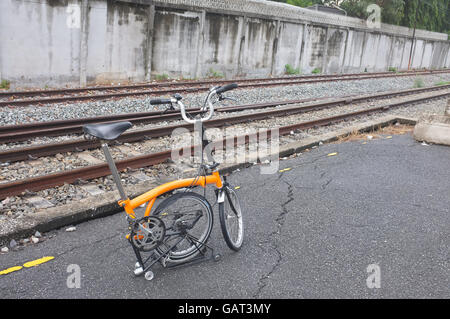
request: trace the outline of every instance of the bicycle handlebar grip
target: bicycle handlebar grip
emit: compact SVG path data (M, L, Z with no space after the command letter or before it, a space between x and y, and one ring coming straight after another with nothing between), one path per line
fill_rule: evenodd
M237 88L239 86L235 83L231 83L233 84L227 84L229 85L222 86L216 90L216 93L219 94L223 93L230 90Z
M150 103L151 105L166 104L171 104L171 99L152 99L151 101L150 99Z

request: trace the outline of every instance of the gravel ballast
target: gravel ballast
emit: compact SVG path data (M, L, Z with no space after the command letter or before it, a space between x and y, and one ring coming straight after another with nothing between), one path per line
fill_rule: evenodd
M450 81L450 73L441 73L443 74L383 78L348 81L327 82L307 84L245 89L239 89L226 94L237 99L239 104L247 104L277 101L302 99L327 96L334 97L368 94L376 92L399 90L413 88L415 78L421 78L425 86L431 86L437 83ZM106 115L137 112L145 112L166 109L160 106L156 107L150 105L150 100L156 97L147 97L143 98L126 98L118 100L88 102L64 104L56 104L28 107L6 108L0 110L0 125L14 125L35 122L41 122ZM206 92L183 94L183 101L187 107L199 107L203 104Z
M229 95L240 100L238 104L244 104L327 96L343 96L405 89L412 88L414 77L392 78L310 84L306 85L260 88L233 91ZM15 124L25 120L47 121L77 117L84 117L116 113L150 111L148 99L125 99L117 101L82 103L64 105L52 105L48 107L21 108L2 110L0 119L4 121L6 116L10 116L10 122L5 124ZM39 209L29 199L37 196L45 199L53 205L62 205L90 196L83 185L87 184L97 186L102 192L116 189L110 176L74 185L67 185L20 196L14 196L0 201L0 223L6 219L26 217L27 214L32 214ZM280 138L281 144L341 129L355 124L389 115L396 115L409 118L416 118L424 113L443 113L447 101L442 99L410 106L392 109L386 112L363 116L353 120L299 132ZM31 162L18 162L0 167L0 183L87 165L74 154L64 154L58 157L47 157L36 160L31 173L28 167ZM351 105L346 105L336 108L327 109L316 112L275 118L262 121L232 126L238 135L249 129L267 128L325 117L389 103L388 99L381 101L376 101ZM136 176L142 174L152 179L156 179L166 176L179 177L184 169L172 164L162 164L157 166L121 173L122 179L126 186L141 182ZM171 142L169 138L160 138L148 141L124 145L142 153L160 151L170 148ZM439 75L421 76L427 87L442 81L449 81L450 75L441 74ZM185 96L185 104L198 106L204 98L204 94L189 94ZM123 153L113 147L113 156L117 159L124 158ZM100 150L96 150L91 153L96 159L104 160ZM12 118L18 122L11 123ZM406 96L401 99L413 98Z

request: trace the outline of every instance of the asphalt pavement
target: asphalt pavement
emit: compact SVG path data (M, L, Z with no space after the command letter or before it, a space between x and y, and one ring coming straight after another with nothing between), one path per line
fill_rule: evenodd
M79 224L75 232L67 232L63 229L44 234L48 239L41 243L0 255L0 271L47 256L53 255L54 259L34 267L25 268L0 276L0 298L269 298L450 298L450 266L449 257L450 235L450 147L417 143L410 135L399 135L388 138L323 145L293 158L280 161L280 167L276 174L262 175L258 165L235 172L228 179L238 189L245 220L245 242L240 252L229 251L222 237L216 205L214 231L209 242L223 258L217 262L210 260L192 266L173 269L154 268L155 278L151 281L133 275L135 258L132 249L125 239L126 223L124 213ZM78 265L81 275L79 288L69 288L67 282L72 273L71 265ZM207 194L212 200L212 190Z

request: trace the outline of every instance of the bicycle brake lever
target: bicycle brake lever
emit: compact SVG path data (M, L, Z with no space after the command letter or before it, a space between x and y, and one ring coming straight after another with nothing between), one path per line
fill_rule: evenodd
M238 100L233 98L220 95L219 96L219 101L227 100L231 100L235 102L238 102Z
M169 104L171 105L162 112L163 114L169 111L171 111L176 110L172 103Z

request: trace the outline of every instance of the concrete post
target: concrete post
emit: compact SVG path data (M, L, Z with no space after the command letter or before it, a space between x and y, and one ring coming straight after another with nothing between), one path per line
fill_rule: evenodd
M327 25L326 29L325 42L324 53L323 57L321 73L326 73L326 65L328 53L328 40L329 32L329 28Z
M422 68L423 66L423 62L424 56L426 45L426 41L423 41L422 50L422 55L421 53L419 68Z
M450 117L450 99L447 100L447 105L445 113L445 115Z
M363 58L365 51L367 39L367 31L364 31L363 41L362 46L361 52L359 65L360 71L364 71L362 70L361 70Z
M82 0L81 4L80 17L80 60L79 64L80 70L79 69L80 83L80 87L85 87L87 82L87 78L86 71L87 67L88 41L88 29L87 31L88 23L88 0Z
M392 58L395 45L396 39L396 37L395 34L392 38L391 44L388 57L388 68L390 67L394 67L396 66L392 65Z
M374 70L377 71L376 61L378 61L378 56L379 48L381 40L382 35L381 34L380 32L378 35L377 45L376 47L374 60L375 62L374 66Z
M276 70L275 69L276 63L276 59L279 43L280 30L281 26L280 23L280 19L276 20L275 29L275 36L273 44L272 56L271 67L271 75L274 75Z
M303 72L306 61L306 48L305 50L307 31L307 23L304 23L303 26L302 40L300 51L300 57L299 66L301 71Z
M151 81L152 62L153 44L154 28L155 6L152 4L148 7L147 12L148 16L147 37L147 51L145 63L146 63L145 68L145 77L146 81Z
M347 52L348 42L350 30L349 28L346 28L346 36L344 46L344 52L342 62L341 61L340 73L344 73L344 70L346 58Z
M242 70L243 56L247 39L248 25L248 20L247 16L244 15L239 21L239 31L238 31L240 42L239 46L239 50L237 62L237 74L238 76L242 75Z
M203 61L203 54L204 38L205 28L206 14L206 10L202 10L199 23L199 32L197 40L197 50L195 66L195 77L199 79L202 75L202 71L201 64Z

